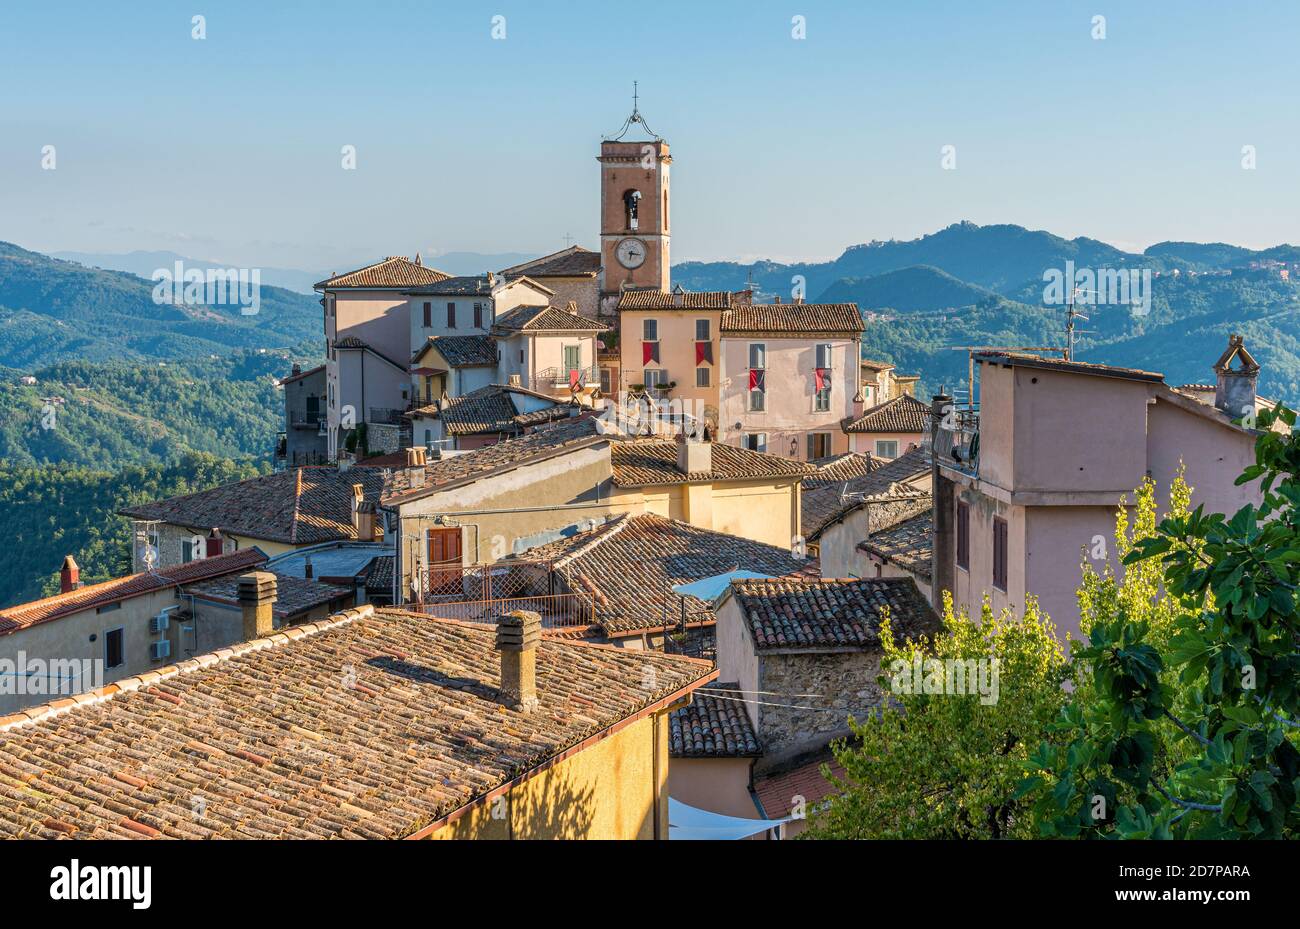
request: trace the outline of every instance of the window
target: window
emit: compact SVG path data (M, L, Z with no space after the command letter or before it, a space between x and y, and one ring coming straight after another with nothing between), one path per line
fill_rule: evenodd
M710 387L710 368L706 366L701 366L696 368L696 387Z
M600 368L600 389L602 394L609 395L612 391L612 373L610 368Z
M112 669L124 665L124 629L120 627L105 632L105 663L106 669Z
M580 371L581 365L581 349L579 345L567 345L563 347L564 365L566 376L573 371Z
M808 436L808 457L810 460L823 458L831 455L831 433L810 433Z
M958 502L956 506L956 563L959 568L969 571L969 505L963 502Z
M752 343L748 346L749 364L749 389L748 394L750 411L763 411L765 407L765 345L761 343Z
M657 320L653 319L645 319L643 322L643 341L658 341L657 326Z
M831 407L831 345L827 343L823 343L815 345L814 395L814 412L828 412Z
M1007 524L1005 520L999 517L994 517L993 524L993 585L997 589L1006 593L1007 587Z
M710 328L710 319L697 319L695 322L695 341L711 341Z
M474 314L474 324L475 328L484 328L483 323L483 304L478 302L473 304Z
M633 189L625 192L623 196L625 207L625 216L628 230L638 230L639 201L642 195L639 191Z
M662 369L652 369L648 368L643 371L644 379L644 384L647 389L660 387L667 384L668 380L666 371Z
M195 547L192 541L187 540L182 542L182 563L188 563L196 559Z
M876 440L875 445L875 457L892 459L898 457L899 452L898 448L899 444L897 440Z
M120 601L119 601L96 608L96 613L101 614L120 610L122 605ZM156 550L157 545L156 537L150 542Z
M456 306L455 302L447 302L447 329L456 329Z
M744 436L744 447L748 450L756 452L766 452L767 448L767 433L749 433Z
M522 366L525 361L525 351L522 346L519 351L519 361Z
M424 328L432 328L431 316L432 312L431 306L431 302L423 302L423 324Z

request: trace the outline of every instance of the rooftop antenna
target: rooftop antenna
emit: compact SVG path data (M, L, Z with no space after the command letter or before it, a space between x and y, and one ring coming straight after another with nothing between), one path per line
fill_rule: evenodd
M566 248L571 247L574 238L571 234L567 233L563 237L565 244Z
M661 137L650 128L639 111L639 103L638 82L634 81L633 110L617 134L606 138L605 141L619 141L624 137L634 124L640 124L655 141L663 141Z
M1088 332L1091 330L1076 330L1075 323L1076 318L1082 319L1086 321L1091 318L1075 310L1075 295L1082 294L1100 295L1098 291L1074 287L1070 294L1067 307L1066 338L1067 344L1065 349L1064 360L1069 361L1074 360L1075 350L1075 334Z

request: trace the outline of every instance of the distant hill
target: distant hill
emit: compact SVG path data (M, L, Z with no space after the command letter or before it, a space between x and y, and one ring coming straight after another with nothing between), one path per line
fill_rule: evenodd
M197 259L169 251L149 251L138 250L126 253L97 253L62 251L50 253L50 257L77 263L87 267L126 272L149 280L154 271L160 268L173 268L176 261L182 262L184 267L204 270L232 267L229 263L221 263ZM263 286L272 286L307 295L312 294L315 283L329 277L329 271L276 268L259 266L260 275Z
M257 315L241 315L239 306L180 306L154 303L154 283L124 272L97 270L32 252L8 243L0 243L0 366L26 369L69 360L174 360L226 353L233 349L289 349L310 340L318 343L322 333L319 299L264 284L261 288L261 306Z
M292 361L289 352L243 352L212 358L179 362L64 362L35 370L36 385L22 385L16 372L0 373L0 461L12 466L58 464L110 468L175 461L195 452L268 463L283 413L283 399L273 380L290 372Z
M818 302L854 302L863 310L891 309L905 312L935 310L973 305L996 295L987 289L966 283L934 267L916 266L864 278L844 278L831 285L816 298Z
M1288 262L1300 261L1300 247L1285 244L1260 251L1222 243L1162 242L1145 249L1144 254L1170 263L1179 262L1187 269L1201 271L1228 270L1247 267L1251 262L1270 260Z
M1040 280L1045 269L1062 266L1067 259L1082 267L1150 267L1158 270L1167 267L1161 259L1124 252L1097 240L1082 238L1068 240L1043 231L1032 231L1016 225L979 225L963 222L910 241L878 241L852 246L833 262L785 264L766 262L743 265L732 262L686 262L673 267L673 281L691 290L742 289L750 273L767 293L785 296L790 292L793 275L805 276L808 294L820 293L840 279L870 277L919 265L934 267L965 282L1005 294L1031 280Z

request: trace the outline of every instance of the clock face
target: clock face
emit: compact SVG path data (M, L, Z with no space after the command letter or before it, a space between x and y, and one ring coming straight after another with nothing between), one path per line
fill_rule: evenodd
M618 260L625 268L633 269L642 265L646 259L647 251L645 244L638 239L628 238L623 240L617 245L616 256Z

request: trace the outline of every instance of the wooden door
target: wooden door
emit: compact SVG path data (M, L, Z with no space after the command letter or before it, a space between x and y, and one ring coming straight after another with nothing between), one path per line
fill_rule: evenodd
M462 561L461 532L460 528L430 528L428 532L428 587L430 595L459 593L460 580L462 576Z

